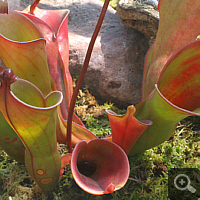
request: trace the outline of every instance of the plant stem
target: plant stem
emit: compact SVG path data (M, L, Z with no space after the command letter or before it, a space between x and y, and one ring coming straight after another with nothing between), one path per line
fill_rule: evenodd
M96 26L94 31L90 42L88 48L84 62L82 69L82 70L76 84L71 100L68 114L67 129L67 142L66 142L68 149L69 153L72 153L71 135L72 127L72 119L75 105L79 90L81 86L87 70L91 56L94 45L104 19L109 3L110 0L105 0L103 7Z
M34 2L30 7L30 14L34 14L34 11L40 1L41 0L34 0Z
M0 13L4 14L8 14L8 4L7 0L0 0Z

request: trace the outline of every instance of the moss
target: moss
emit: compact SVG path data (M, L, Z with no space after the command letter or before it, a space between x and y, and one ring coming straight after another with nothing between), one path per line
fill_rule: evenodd
M47 193L43 193L28 176L25 166L19 164L13 160L2 150L0 150L0 195L6 200L10 196L14 199L21 200L19 199L55 200L59 199L68 200L80 200L124 200L141 199L166 200L168 190L167 186L168 182L168 170L171 168L200 168L200 120L196 117L189 117L179 123L175 132L169 140L154 148L150 149L143 153L129 158L131 169L129 179L125 187L120 190L108 195L99 196L95 196L87 193L78 187L73 179L69 166L67 166L62 179L56 188L52 191ZM77 112L88 128L100 137L108 136L111 133L108 118L104 111L109 108L119 114L124 114L126 111L117 109L112 103L106 103L103 105L98 105L97 101L91 96L87 90L82 90L80 92L76 107ZM61 156L67 153L66 145L58 145Z

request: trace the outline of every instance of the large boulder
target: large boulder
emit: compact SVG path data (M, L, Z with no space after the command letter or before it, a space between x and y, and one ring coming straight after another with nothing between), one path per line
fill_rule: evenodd
M141 101L141 97L144 57L149 47L148 40L143 34L135 30L122 25L118 16L115 10L109 7L99 35L96 41L87 73L83 84L88 86L90 91L96 98L98 100L103 102L107 101L111 101L119 106L124 107L131 104L135 104ZM103 4L101 1L91 0L83 0L81 4L77 4L70 8L71 11L69 17L69 36L70 58L70 69L71 73L74 77L80 73L90 39L94 29Z

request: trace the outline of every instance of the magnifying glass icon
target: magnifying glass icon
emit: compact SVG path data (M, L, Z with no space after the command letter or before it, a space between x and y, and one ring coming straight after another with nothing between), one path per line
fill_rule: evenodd
M195 193L196 191L196 189L189 184L191 184L191 180L190 179L187 175L183 174L180 174L176 176L174 180L174 184L175 186L178 190L182 190L182 191L187 189L188 190L192 193Z

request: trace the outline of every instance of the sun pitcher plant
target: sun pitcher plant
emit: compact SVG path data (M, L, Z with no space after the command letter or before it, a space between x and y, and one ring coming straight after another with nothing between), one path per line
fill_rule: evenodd
M39 1L36 1L23 12L9 11L5 8L7 4L3 4L0 16L0 57L3 64L0 68L0 105L1 117L0 124L1 128L0 145L10 155L19 162L25 162L29 174L43 191L53 190L61 178L64 170L65 164L71 162L72 171L74 178L80 186L86 191L95 194L107 194L119 189L125 185L129 175L129 164L127 156L121 148L112 142L98 139L95 135L86 129L83 124L73 111L76 97L84 75L83 71L78 82L72 97L72 80L69 72L68 65L69 54L68 49L68 10L43 10L36 7ZM83 69L86 72L94 43L99 31L108 6L109 1L107 0L103 7L102 12L90 44ZM70 153L60 158L57 148L57 142L67 144ZM94 184L89 186L89 183L80 181L78 176L83 176ZM88 161L92 167L93 175L86 173L91 168L87 166ZM110 174L114 160L116 163L116 169ZM97 153L101 159L101 163L94 159ZM77 143L76 149L71 156L72 149ZM86 158L84 151L88 148L92 147L92 149L87 151ZM111 160L110 164L102 165L106 161ZM81 147L84 139L85 150ZM88 169L83 168L85 163ZM101 183L102 176L105 181ZM119 155L122 160L117 160ZM80 172L80 161L82 166ZM96 144L94 149L92 144ZM99 180L95 178L99 176Z
M77 95L88 67L94 44L104 18L110 0L105 1L100 17L91 39L81 73L73 92L72 81L68 66L69 57L68 36L68 10L46 10L37 8L38 0L22 12L8 10L6 1L0 0L0 53L0 58L3 64L0 68L0 131L0 146L10 155L19 162L25 162L29 174L44 191L52 190L62 177L65 165L70 162L73 176L76 182L83 190L96 195L107 194L119 189L125 185L129 175L129 166L127 154L135 154L157 145L168 139L172 134L178 122L189 115L199 115L199 99L200 95L198 91L200 81L200 40L195 40L199 34L197 21L200 8L200 2L196 0L192 1L186 0L159 0L160 19L158 33L155 41L147 53L145 60L143 83L143 101L135 106L129 106L125 115L119 116L112 111L107 111L111 126L112 133L111 137L104 139L99 139L92 133L86 129L81 121L73 112ZM57 148L57 142L67 144L70 153L60 158Z
M165 0L159 0L159 8L160 18L158 31L156 39L154 43L149 50L146 55L144 67L143 86L143 101L136 106L136 110L135 117L138 119L149 119L154 123L146 130L136 142L130 153L135 154L158 145L168 139L173 134L178 122L188 116L193 115L200 116L200 100L199 102L200 95L199 91L200 83L200 41L196 39L200 32L198 18L200 10L200 1L178 0L173 0L169 1Z
M200 11L200 1L178 0L173 0L169 1L165 0L159 0L159 8L160 18L158 31L156 39L154 43L147 52L145 59L143 77L143 97L142 102L135 106L134 117L140 121L146 121L146 119L152 121L152 125L147 128L138 138L129 152L129 155L133 155L158 145L170 138L174 131L179 121L189 116L193 115L200 116L200 95L199 91L200 83L200 40L197 39L200 32L198 20L198 16ZM113 136L122 134L118 129L121 116L117 116L117 114L110 111L108 112ZM126 126L128 128L128 122Z

